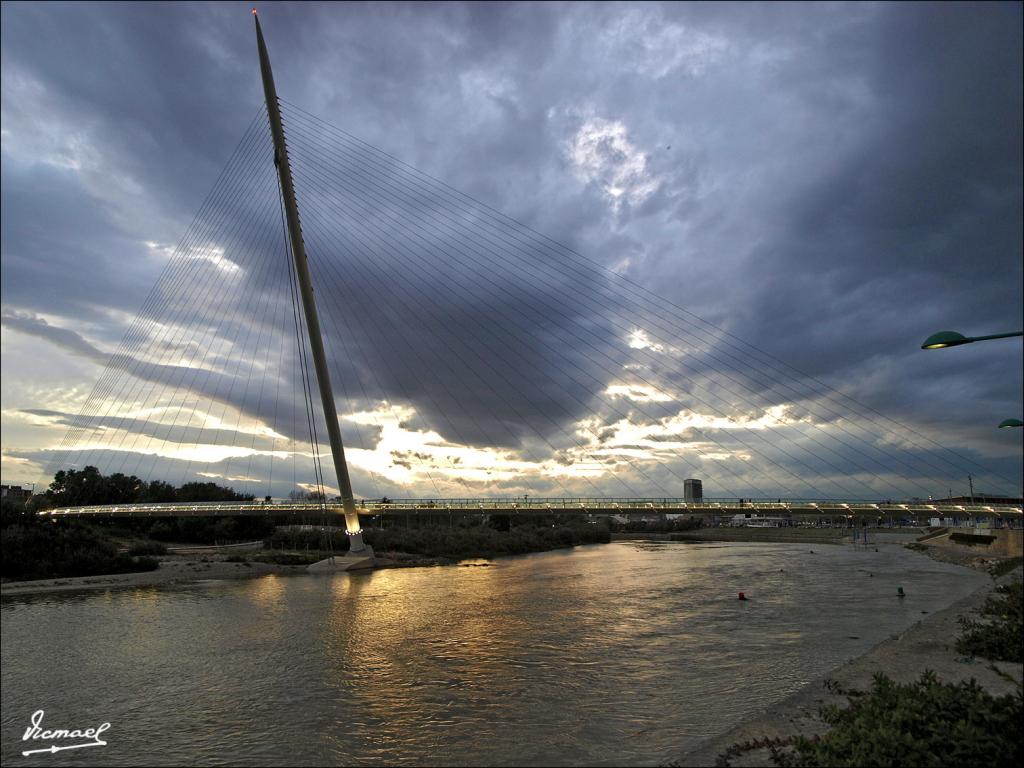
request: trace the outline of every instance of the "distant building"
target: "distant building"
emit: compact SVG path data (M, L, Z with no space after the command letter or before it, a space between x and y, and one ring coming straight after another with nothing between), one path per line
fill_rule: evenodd
M28 500L31 495L31 490L18 486L0 485L0 498L23 500Z
M702 481L698 479L686 479L684 482L684 500L690 502L700 502L703 500L702 485Z

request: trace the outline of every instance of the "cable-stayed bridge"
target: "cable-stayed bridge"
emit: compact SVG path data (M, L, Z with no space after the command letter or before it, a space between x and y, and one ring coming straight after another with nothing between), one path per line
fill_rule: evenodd
M1009 521L1021 518L1022 507L1010 505L938 503L862 502L791 500L766 501L756 500L689 501L681 499L624 499L604 498L582 499L448 499L409 499L360 501L355 508L363 516L456 513L464 514L573 515L593 516L642 514L710 516L750 513L766 516L783 514L789 515L857 517L914 516L920 515L1000 518ZM39 514L56 518L72 516L87 517L212 517L265 515L307 517L322 514L325 503L272 499L268 501L253 501L107 505L68 507L45 511Z
M358 549L359 513L473 508L523 512L652 509L704 512L733 508L804 511L935 509L929 502L887 502L943 495L972 478L1013 498L1020 495L1019 480L992 470L982 452L952 451L942 438L900 423L637 283L624 269L604 266L278 97L258 19L257 34L265 101L178 246L148 245L170 256L162 275L77 416L65 419L69 431L48 468L97 466L107 473L228 483L271 502L123 505L55 510L53 516L97 514L186 515L309 513L305 501L273 501L297 489L340 500L313 508L343 513ZM777 501L691 503L675 498L691 476L729 497ZM403 506L357 502L356 488L363 497L421 495ZM480 197L492 183L481 157ZM624 242L614 264L628 260L632 245ZM545 501L507 501L525 493Z

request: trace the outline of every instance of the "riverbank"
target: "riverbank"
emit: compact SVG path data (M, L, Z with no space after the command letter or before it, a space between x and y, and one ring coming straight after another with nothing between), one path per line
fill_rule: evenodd
M304 573L306 567L256 562L227 562L224 555L171 555L160 558L159 567L154 571L7 582L0 585L0 597L17 596L72 591L135 588L157 586L179 585L197 581L252 578L269 574Z
M186 554L173 554L159 558L159 567L152 571L21 581L10 581L0 584L0 598L61 592L171 586L178 586L202 581L256 578L270 574L285 575L299 575L307 573L308 565L330 555L329 553L283 552L269 552L255 549L246 551L234 549L230 553L193 551ZM402 552L388 552L375 558L374 570L451 566L470 567L483 567L491 564L477 557L461 560L438 557L430 557ZM265 562L256 558L278 556L283 562Z
M671 767L720 765L743 766L774 766L768 747L757 747L758 743L800 735L810 737L825 733L829 728L819 717L820 707L828 705L846 706L848 699L840 691L868 691L875 673L883 673L896 682L907 683L915 681L927 670L934 671L942 682L957 683L974 679L988 692L996 696L1016 694L1024 674L1024 665L990 661L957 655L954 645L961 632L960 617L976 618L978 610L999 583L1021 578L1022 571L1019 566L1013 571L947 608L926 617L902 633L882 642L867 653L847 662L795 694L771 705L760 713L678 757L663 764Z
M700 543L720 542L838 544L853 543L855 530L848 528L826 528L721 526L701 528L680 532L618 532L612 534L612 541L646 540ZM869 544L889 543L912 543L922 534L920 529L873 529L867 529L867 540ZM858 538L857 544L863 543L863 538Z
M753 527L711 527L669 534L669 540L688 542L750 542L781 543L837 544L851 540L850 529L841 528Z
M306 566L330 554L298 551L283 552L258 548L244 550L233 547L218 548L182 546L172 548L171 553L160 557L159 567L152 571L46 579L30 581L10 581L0 584L0 597L70 591L177 585L206 580L253 578L269 574L300 574L306 572ZM694 543L719 542L843 544L845 529L715 528L684 533L611 533L611 541L649 540L656 541L679 541L681 536ZM485 565L486 558L452 558L397 551L377 551L375 569L435 567L457 565ZM912 541L916 534L894 533L885 541ZM276 558L282 562L265 562L262 558L272 559Z

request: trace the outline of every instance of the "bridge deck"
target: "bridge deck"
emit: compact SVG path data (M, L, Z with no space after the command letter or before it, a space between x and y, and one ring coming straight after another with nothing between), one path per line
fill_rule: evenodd
M817 501L709 501L697 502L674 499L630 500L602 499L549 499L527 500L477 499L437 499L427 500L363 501L358 510L362 515L440 513L558 514L635 514L642 513L703 515L756 513L769 516L784 514L813 515L923 515L938 516L955 515L1009 517L1021 517L1021 506L974 504ZM66 507L39 512L41 516L60 517L112 516L121 517L203 517L289 515L298 517L317 515L327 512L342 514L341 504L272 500L263 501L138 504Z

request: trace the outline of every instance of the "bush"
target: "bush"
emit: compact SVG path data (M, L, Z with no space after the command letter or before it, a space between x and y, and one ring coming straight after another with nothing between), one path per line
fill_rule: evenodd
M989 621L979 621L961 618L960 623L964 633L957 642L956 648L959 653L995 660L1018 662L1024 661L1024 634L1024 582L1018 579L1009 584L997 587L996 592L988 597L979 613Z
M875 674L872 690L866 695L851 698L849 708L823 707L821 716L832 728L826 735L812 739L800 737L793 741L794 753L774 753L775 762L784 766L1018 766L1022 757L1019 730L1022 714L1022 693L994 698L974 681L956 684L940 683L933 672L925 672L917 682L901 686L882 674Z
M324 553L315 552L307 553L279 552L270 551L268 552L262 552L253 556L253 562L259 562L290 566L298 566L309 565L318 561L324 558Z
M134 544L129 548L128 553L133 556L144 555L165 555L167 552L167 547L162 543L154 541L142 541Z
M454 559L483 558L543 551L586 543L606 543L611 539L608 527L602 524L577 523L570 525L552 526L513 525L505 532L488 526L445 528L447 527L367 529L364 533L365 540L379 553L390 551Z
M158 569L159 565L159 561L155 558L144 556L134 558L130 571L137 572L150 571Z
M1009 573L1024 563L1024 557L1012 557L1000 561L992 565L990 572L993 578L997 579Z
M326 531L306 529L288 526L277 528L271 535L264 539L264 544L267 548L276 549L331 551L338 553L347 552L349 547L348 537L343 530L332 530Z
M9 525L0 532L0 574L7 579L26 580L108 574L152 570L158 567L158 561L148 557L138 557L118 552L114 542L93 529L81 524L49 521L33 521L26 524Z
M274 532L274 522L268 518L253 516L235 516L231 517L206 517L162 518L140 521L141 532L153 539L168 542L180 542L210 544L262 539Z

